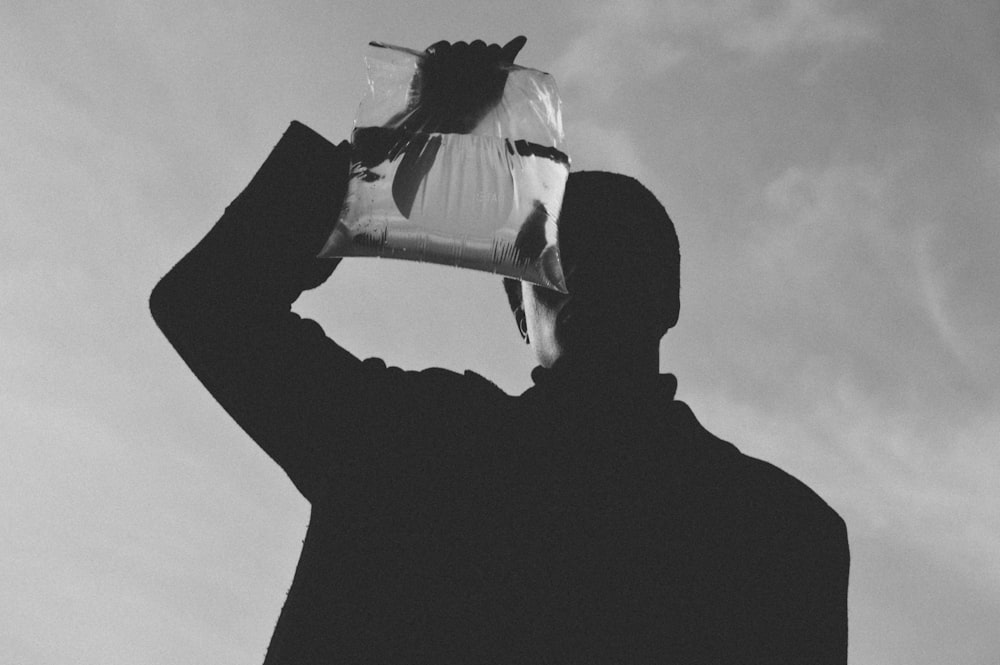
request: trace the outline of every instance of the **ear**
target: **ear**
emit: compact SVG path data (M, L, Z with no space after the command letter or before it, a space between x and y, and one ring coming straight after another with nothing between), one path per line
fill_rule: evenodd
M526 344L530 344L527 327L526 316L523 307L519 307L514 311L515 321L519 334Z
M670 329L674 327L677 323L679 316L680 305L679 294L675 294L677 295L671 299L670 305L666 314L666 320L664 321L665 327L663 333L664 335Z
M504 278L503 283L508 300L508 303L514 316L514 321L520 335L528 344L526 320L522 297L522 282L518 280L510 278Z
M504 277L502 281L507 297L510 308L513 311L522 305L521 290L521 281L508 277Z

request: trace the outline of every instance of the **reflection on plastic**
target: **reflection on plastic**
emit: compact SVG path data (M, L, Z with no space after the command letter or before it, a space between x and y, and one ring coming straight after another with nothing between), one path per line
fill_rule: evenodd
M416 114L412 85L420 55L406 49L374 47L367 58L370 89L361 103L352 137L353 157L351 180L339 220L319 256L379 256L450 265L501 274L566 292L557 243L557 222L569 168L569 158L560 150L563 139L560 103L552 77L539 71L510 65L501 101L464 127L465 132L419 131L436 127L453 128L456 123L428 121L425 110L418 131L406 122Z

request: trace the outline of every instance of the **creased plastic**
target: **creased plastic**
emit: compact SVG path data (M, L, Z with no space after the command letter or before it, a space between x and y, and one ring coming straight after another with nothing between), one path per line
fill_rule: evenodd
M352 167L347 195L334 230L318 256L323 257L376 256L457 266L513 277L566 293L566 286L559 256L557 223L569 169L569 158L562 150L564 140L560 100L553 78L546 73L515 65L501 65L507 76L499 100L467 98L479 94L473 86L432 105L419 97L422 52L373 42L366 57L369 87L359 107L352 136Z

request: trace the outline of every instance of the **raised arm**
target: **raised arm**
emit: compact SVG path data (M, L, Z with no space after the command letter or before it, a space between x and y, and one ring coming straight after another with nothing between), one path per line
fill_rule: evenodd
M332 272L339 261L314 259L335 222L347 184L350 158L348 144L333 145L304 125L293 122L244 191L234 200L208 234L154 287L149 304L156 323L184 361L227 412L286 472L307 500L315 497L333 465L348 463L356 447L364 445L356 416L360 404L392 374L379 360L362 362L326 337L318 324L294 314L290 307L302 291L320 285Z

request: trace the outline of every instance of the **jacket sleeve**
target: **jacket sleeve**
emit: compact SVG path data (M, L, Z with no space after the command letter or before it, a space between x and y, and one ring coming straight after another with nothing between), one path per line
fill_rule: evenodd
M285 471L302 494L312 502L333 466L349 464L364 446L374 426L364 415L366 407L402 370L389 370L378 360L361 361L326 337L320 326L291 312L291 305L303 290L318 286L333 272L338 260L314 259L334 224L347 186L350 155L346 144L335 146L300 123L293 122L252 180L203 239L153 288L149 306L157 325L187 365L225 410Z
M824 503L821 508L786 526L773 543L767 555L758 562L755 575L748 586L743 625L749 630L744 636L749 662L774 663L810 663L843 665L847 663L848 629L847 595L850 558L846 527L842 519Z

